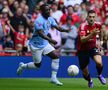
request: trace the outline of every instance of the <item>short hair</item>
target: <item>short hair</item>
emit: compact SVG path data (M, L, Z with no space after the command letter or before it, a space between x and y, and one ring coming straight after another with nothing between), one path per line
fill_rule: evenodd
M58 3L56 2L54 2L50 5L53 5L58 6Z
M72 8L74 7L72 5L68 5L67 8L67 9L71 7Z
M44 11L46 6L50 6L47 4L43 4L40 6L40 10L43 11Z
M93 13L97 13L93 10L89 10L88 13L88 15Z

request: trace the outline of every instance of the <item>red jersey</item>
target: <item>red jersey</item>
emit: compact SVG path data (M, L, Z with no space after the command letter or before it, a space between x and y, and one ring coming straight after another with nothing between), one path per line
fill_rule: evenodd
M94 28L99 28L100 31L101 29L101 24L99 22L95 22L93 26L90 26L87 22L86 20L85 22L80 25L78 36L78 41L77 45L78 51L90 50L91 49L95 47L96 47L96 36L95 36L87 41L88 42L82 43L81 44L80 36L86 36L90 34L90 31L91 33Z
M18 32L14 32L15 38L15 46L18 44L22 44L20 45L25 46L27 40L27 36Z

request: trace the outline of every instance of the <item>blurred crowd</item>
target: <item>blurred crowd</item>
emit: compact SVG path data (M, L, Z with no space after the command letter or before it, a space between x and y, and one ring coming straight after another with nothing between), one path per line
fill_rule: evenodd
M60 32L53 28L50 29L48 36L52 38L58 42L54 47L56 48L56 53L62 55L76 55L77 50L76 48L78 32L79 25L86 20L87 15L87 11L91 9L95 10L97 14L96 18L96 22L97 21L101 22L102 26L103 34L104 34L103 41L103 47L102 45L104 52L103 50L104 55L107 55L108 45L108 0L0 0L0 55L3 56L10 55L14 56L15 55L19 56L26 55L31 55L30 50L28 44L29 40L32 36L34 25L34 21L40 14L40 6L45 3L49 4L51 9L51 16L55 19L58 24L64 28L68 29L71 31L68 33L63 33L65 32L60 33Z

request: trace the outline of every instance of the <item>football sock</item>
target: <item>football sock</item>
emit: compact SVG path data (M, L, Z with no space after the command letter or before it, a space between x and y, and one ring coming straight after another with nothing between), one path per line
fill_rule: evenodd
M59 66L59 59L53 59L52 62L51 66L52 70L52 73L51 78L56 78Z
M90 74L89 73L86 77L83 73L83 75L84 79L88 81L89 83L91 80Z
M25 64L24 65L23 63L22 68L27 69L36 69L37 68L34 64L34 62L30 62Z
M99 76L102 72L103 68L103 65L102 67L96 66L96 68Z

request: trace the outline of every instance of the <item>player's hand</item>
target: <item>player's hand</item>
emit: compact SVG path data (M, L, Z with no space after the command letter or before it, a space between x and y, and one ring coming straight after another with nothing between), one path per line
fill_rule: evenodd
M67 33L71 31L69 30L65 30L66 33L67 31Z
M53 40L50 41L50 42L55 45L57 44L57 41Z
M71 31L71 29L62 29L63 31L61 32L67 32L67 33Z
M91 33L92 35L96 35L100 33L100 30L97 28L95 28Z

